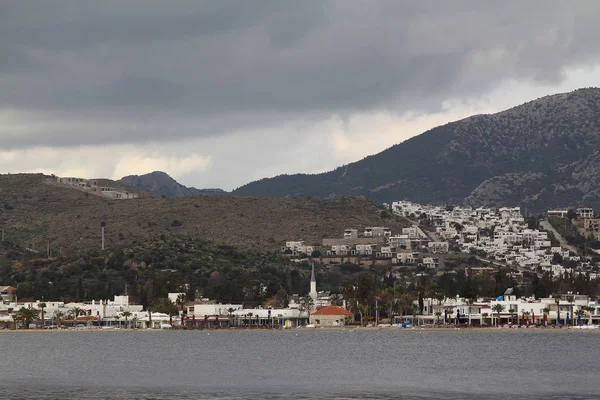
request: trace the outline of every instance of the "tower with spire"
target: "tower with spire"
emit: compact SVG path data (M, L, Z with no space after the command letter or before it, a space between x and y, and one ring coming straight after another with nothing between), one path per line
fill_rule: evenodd
M312 265L312 271L310 285L310 295L313 300L313 302L316 306L317 296L318 298L317 289L316 277L315 275L314 262Z

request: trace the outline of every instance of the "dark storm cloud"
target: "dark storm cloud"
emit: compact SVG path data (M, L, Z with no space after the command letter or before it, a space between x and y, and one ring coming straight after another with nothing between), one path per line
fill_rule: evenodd
M443 100L479 96L507 79L547 82L559 82L565 68L596 63L600 54L599 2L582 0L574 5L556 1L503 2L459 1L450 2L350 1L95 1L18 1L0 3L0 110L12 110L37 120L53 119L45 131L26 129L17 135L0 129L5 148L40 144L68 145L128 142L190 136L206 136L241 130L282 119L316 118L333 113L379 110L428 112L438 110Z

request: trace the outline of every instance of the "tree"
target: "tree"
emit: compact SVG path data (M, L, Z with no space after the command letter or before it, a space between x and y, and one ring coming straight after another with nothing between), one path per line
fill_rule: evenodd
M125 319L125 323L127 330L129 327L129 325L128 318L133 314L129 311L125 311L121 313L122 315Z
M45 312L44 310L47 306L45 302L42 302L38 304L38 306L41 312L41 321L42 329L44 329L45 322L44 319Z
M181 308L182 315L185 314L185 305L187 301L187 295L183 293L182 293L177 296L177 300L176 301L177 303Z
M566 299L570 304L570 309L571 325L574 325L573 305L574 297L573 295L570 295L566 297Z
M21 315L17 312L19 311L14 311L11 315L11 316L13 320L15 331L18 327L18 322L21 321Z
M284 308L288 306L288 296L286 291L282 288L280 288L277 292L275 296L275 304L277 308Z
M342 283L340 287L340 293L342 296L343 300L345 300L349 302L353 296L354 292L354 287L352 283L347 280L343 282Z
M38 318L39 311L35 308L31 308L21 307L17 312L19 315L19 319L23 321L23 324L28 330L30 325L34 319Z
M177 315L178 311L177 306L171 302L168 298L160 298L153 302L151 307L152 311L166 314L170 316Z
M497 313L496 326L498 326L498 324L500 317L500 313L504 311L505 307L504 305L500 304L496 304L492 307L492 311Z
M557 293L555 293L551 295L554 298L556 306L557 311L557 315L556 324L558 325L559 322L558 317L560 310L560 302L561 294Z
M511 307L508 311L511 315L511 320L514 324L514 318L513 314L515 313L515 309Z
M577 216L577 214L575 210L571 209L569 209L566 215L566 218L570 221L576 218Z
M116 315L113 317L115 321L116 322L118 327L120 327L120 322L119 324L120 316L121 315L116 314L118 315Z
M55 310L53 314L53 318L56 322L59 327L61 326L64 320L65 314L65 313L59 310Z
M301 306L302 310L307 311L305 312L310 312L313 306L314 306L314 302L313 298L309 295L308 294L304 296L301 301Z
M84 312L84 310L78 307L73 307L70 311L69 313L74 321L75 320Z

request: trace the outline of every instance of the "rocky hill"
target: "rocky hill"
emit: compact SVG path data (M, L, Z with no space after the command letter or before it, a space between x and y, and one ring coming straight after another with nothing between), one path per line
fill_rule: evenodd
M100 248L100 224L105 221L107 246L114 249L157 238L162 235L188 237L258 251L279 249L286 240L304 240L310 244L320 243L323 237L339 237L345 228L352 227L360 228L371 225L385 225L396 231L407 224L404 220L386 218L381 208L371 201L364 198L346 198L330 200L265 198L233 196L199 196L167 199L146 197L128 200L115 200L97 196L63 185L57 185L51 177L38 174L22 174L18 175L0 175L0 227L5 231L6 239L19 245L45 251L48 239L53 251Z
M590 88L545 97L496 114L475 116L435 128L377 154L327 173L312 175L284 175L251 183L235 190L233 194L260 196L334 198L350 195L362 195L382 203L405 199L428 203L463 203L483 205L519 205L531 211L542 211L551 207L585 205L600 207L600 89Z
M156 193L168 198L174 198L197 195L223 195L227 193L221 189L197 189L193 187L187 187L179 183L165 172L159 171L154 171L154 172L142 175L132 175L124 177L119 181L124 184L136 187L145 191Z

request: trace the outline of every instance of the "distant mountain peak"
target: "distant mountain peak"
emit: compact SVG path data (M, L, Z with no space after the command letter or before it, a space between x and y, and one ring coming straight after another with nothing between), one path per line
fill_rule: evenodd
M147 174L141 175L132 175L126 176L119 180L119 182L145 190L156 193L168 198L175 197L183 197L197 195L223 195L228 193L220 189L197 189L193 187L187 187L179 183L167 173L162 171L154 171Z

